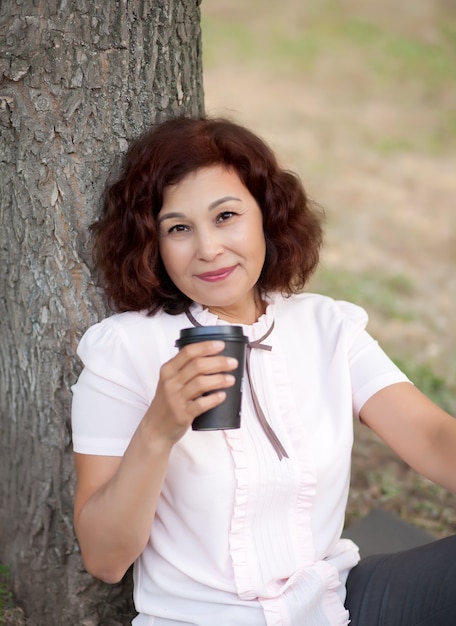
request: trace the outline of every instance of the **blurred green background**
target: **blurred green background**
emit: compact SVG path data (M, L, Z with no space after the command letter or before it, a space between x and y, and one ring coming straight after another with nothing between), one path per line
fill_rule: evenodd
M364 0L282 0L203 0L202 7L203 50L206 109L209 114L227 116L244 123L263 136L277 152L283 165L300 174L310 195L325 208L327 235L321 265L309 289L358 303L368 309L371 332L418 386L451 413L456 413L456 105L456 2L449 0L411 0L403 2Z

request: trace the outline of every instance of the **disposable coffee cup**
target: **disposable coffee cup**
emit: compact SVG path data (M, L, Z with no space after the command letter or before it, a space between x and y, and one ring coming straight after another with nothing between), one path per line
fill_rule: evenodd
M180 349L191 343L212 340L220 340L225 342L225 348L220 354L236 358L238 362L237 368L229 373L235 377L235 385L222 389L226 394L225 400L217 406L197 416L192 423L192 429L197 431L206 430L235 429L240 427L240 417L242 394L242 383L244 371L246 346L249 340L244 334L241 326L205 326L188 328L180 330L180 336L175 345Z

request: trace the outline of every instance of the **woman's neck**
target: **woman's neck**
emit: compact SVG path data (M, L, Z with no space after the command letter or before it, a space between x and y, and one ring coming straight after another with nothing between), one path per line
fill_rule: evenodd
M206 307L209 311L220 319L233 324L239 324L252 325L266 312L267 304L258 293L248 306L244 304L231 307Z

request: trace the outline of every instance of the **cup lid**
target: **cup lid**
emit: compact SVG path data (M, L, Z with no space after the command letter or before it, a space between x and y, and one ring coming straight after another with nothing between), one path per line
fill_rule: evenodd
M201 326L186 328L180 330L180 335L175 344L177 348L188 343L205 340L239 341L244 343L248 343L248 339L244 334L241 326L221 325L215 325L211 326Z

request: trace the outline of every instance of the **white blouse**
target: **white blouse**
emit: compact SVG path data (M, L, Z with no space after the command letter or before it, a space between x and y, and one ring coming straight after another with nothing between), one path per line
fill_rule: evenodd
M274 321L274 329L265 341L272 350L252 350L250 364L252 383L264 414L290 457L280 460L257 419L249 386L244 384L240 430L201 432L189 430L173 449L147 547L134 565L136 626L332 626L343 626L350 622L344 606L346 576L359 559L357 547L341 536L349 486L354 416L374 393L385 386L408 380L365 331L368 315L357 306L310 293L288 297L272 294L265 314L254 324L242 328L252 342L265 335ZM73 391L73 448L78 453L121 456L154 396L161 365L173 356L180 329L191 326L187 315L127 313L114 315L87 330L77 351L85 366ZM190 310L201 325L227 324L195 303Z

